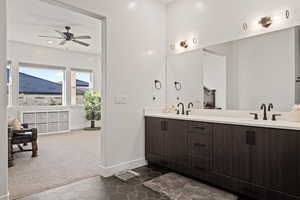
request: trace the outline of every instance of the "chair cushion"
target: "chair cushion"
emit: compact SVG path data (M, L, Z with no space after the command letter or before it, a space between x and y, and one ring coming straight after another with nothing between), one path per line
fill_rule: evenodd
M9 119L8 122L8 127L11 128L12 128L13 124L13 123L15 119Z
M12 130L23 130L23 129L22 125L20 121L16 119L15 118L12 122L12 126L10 126L14 129Z
M18 144L26 142L31 142L33 139L32 134L28 132L26 133L22 133L24 134L19 133L15 134L12 140L13 145L14 144Z

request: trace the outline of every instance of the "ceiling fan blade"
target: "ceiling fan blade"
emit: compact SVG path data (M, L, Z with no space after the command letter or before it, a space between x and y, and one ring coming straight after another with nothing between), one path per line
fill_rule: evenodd
M58 30L53 30L56 32L60 34L62 38L63 37L65 39L68 37L62 32Z
M90 36L78 36L74 37L74 39L92 39L92 37Z
M48 38L59 39L65 39L65 38L53 36L47 36L39 35L38 37Z
M62 46L65 45L67 41L65 40L62 41L58 44Z
M77 40L71 40L76 43L87 47L91 45Z

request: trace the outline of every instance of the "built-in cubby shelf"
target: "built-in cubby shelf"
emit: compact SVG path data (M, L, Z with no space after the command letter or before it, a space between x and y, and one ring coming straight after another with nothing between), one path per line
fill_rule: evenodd
M21 121L24 123L28 124L29 128L37 128L39 134L50 134L54 133L67 132L70 130L69 111L62 110L64 111L25 111L21 113Z

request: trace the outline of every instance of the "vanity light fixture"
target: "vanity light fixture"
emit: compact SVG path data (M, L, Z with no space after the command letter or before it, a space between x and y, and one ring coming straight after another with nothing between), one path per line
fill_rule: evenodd
M176 81L174 82L175 88L178 92L179 91L182 89L182 86L180 82Z
M195 36L192 40L194 45L198 44L198 40Z
M267 28L271 26L273 22L271 17L265 17L261 18L261 20L259 22L260 25L261 23L262 27Z
M285 15L286 19L289 19L290 17L290 11L288 10L286 10Z
M160 90L162 88L162 84L161 81L157 80L153 81L155 82L155 89Z
M186 41L181 41L180 44L180 46L184 48L188 48L189 46L187 41L185 40Z
M244 31L246 31L248 28L248 24L247 23L243 23L243 25L242 26Z

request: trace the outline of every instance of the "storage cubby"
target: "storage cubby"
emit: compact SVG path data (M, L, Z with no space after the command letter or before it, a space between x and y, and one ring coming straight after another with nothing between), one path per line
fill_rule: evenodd
M70 130L69 127L69 111L39 111L35 112L29 111L31 112L22 112L21 117L22 122L28 124L29 128L37 128L39 134L56 133L62 132L66 132Z

